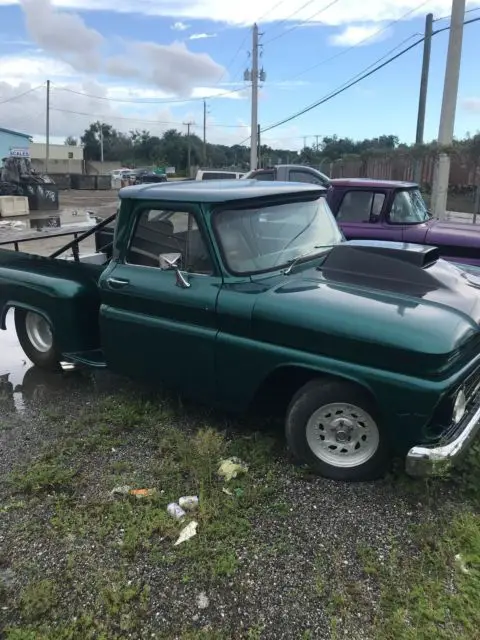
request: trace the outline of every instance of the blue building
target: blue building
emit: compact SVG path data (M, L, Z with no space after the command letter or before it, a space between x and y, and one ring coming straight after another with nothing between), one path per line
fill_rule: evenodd
M20 156L29 154L29 150L32 140L32 136L4 128L0 127L0 166L2 163L3 158L12 155Z

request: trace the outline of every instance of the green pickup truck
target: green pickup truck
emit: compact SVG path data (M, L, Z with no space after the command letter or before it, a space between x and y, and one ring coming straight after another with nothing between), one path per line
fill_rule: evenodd
M17 333L25 353L38 366L55 370L64 361L95 367L108 367L112 371L170 385L201 401L233 411L244 411L261 400L273 411L283 412L287 442L296 459L329 478L352 481L372 479L383 475L393 454L405 456L407 472L415 476L434 475L456 461L468 448L480 427L480 277L473 268L463 269L439 259L437 248L372 241L345 241L329 209L322 185L250 181L246 179L130 186L120 191L120 207L114 225L109 218L48 257L0 249L0 324L4 330L8 310L14 308ZM95 233L97 252L84 258L78 248L81 240ZM73 257L64 255L72 247Z

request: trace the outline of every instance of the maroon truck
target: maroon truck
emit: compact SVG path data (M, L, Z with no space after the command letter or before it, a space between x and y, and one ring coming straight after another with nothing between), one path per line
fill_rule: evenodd
M434 218L429 212L417 184L408 182L354 178L331 179L312 168L295 165L277 165L276 167L251 171L245 178L265 180L312 182L329 186L328 201L340 227L348 240L367 239L395 241L437 246L442 257L449 261L480 266L480 225L457 222L444 222Z

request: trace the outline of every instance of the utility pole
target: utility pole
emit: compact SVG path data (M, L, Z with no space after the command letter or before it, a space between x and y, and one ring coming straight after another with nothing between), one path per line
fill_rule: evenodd
M258 160L257 165L258 168L261 168L262 164L261 157L261 128L259 124L257 126L257 156Z
M187 176L189 179L191 172L191 141L190 130L193 123L189 121L189 122L184 123L187 127Z
M251 78L252 86L251 109L251 142L250 165L250 170L256 170L258 165L257 148L258 141L257 139L258 133L258 82L259 78L258 63L258 58L259 52L258 48L259 40L259 33L257 24L255 23L253 27L252 36L252 63Z
M207 107L206 100L204 100L203 103L203 160L205 168L207 164L207 156L206 137L207 115Z
M427 96L429 75L430 60L431 54L431 43L433 27L433 14L429 13L426 17L425 22L424 42L419 99L417 120L416 137L416 145L422 145L424 141L424 135L425 117ZM419 157L416 161L415 174L415 181L421 184L421 175L422 161Z
M438 143L440 150L436 164L432 194L431 208L434 216L444 219L446 212L450 167L450 156L442 148L452 145L453 138L461 61L464 21L466 0L452 0L452 7L449 38L443 96L438 137Z
M315 136L316 140L316 150L318 153L319 143L319 137L321 136L317 135Z
M251 134L250 169L253 170L258 167L258 97L259 81L263 82L267 78L263 68L259 72L259 50L261 45L259 45L259 33L257 24L254 24L252 34L252 66L251 70L247 69L244 73L244 81L251 81L252 85L251 112Z
M45 170L48 175L49 169L50 147L50 87L51 83L50 80L47 80L46 97L46 145Z
M104 138L103 127L103 123L100 123L100 146L101 162L103 166L104 160Z

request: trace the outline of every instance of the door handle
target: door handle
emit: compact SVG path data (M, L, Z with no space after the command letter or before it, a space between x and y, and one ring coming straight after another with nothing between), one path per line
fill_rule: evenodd
M129 280L122 279L111 277L106 280L107 283L111 288L118 289L122 288L130 284Z

